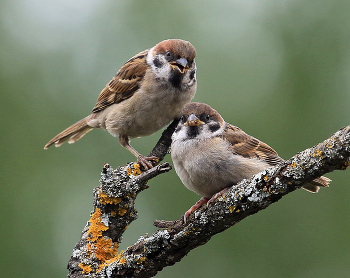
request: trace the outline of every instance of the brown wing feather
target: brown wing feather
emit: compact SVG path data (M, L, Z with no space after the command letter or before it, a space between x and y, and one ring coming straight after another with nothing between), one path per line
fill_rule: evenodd
M271 166L279 164L285 161L280 157L279 157L276 151L266 144L259 140L247 134L239 128L230 124L227 124L225 129L223 133L223 137L230 142L232 152L233 152L244 157L258 158L266 162Z
M132 96L136 90L140 87L140 83L144 76L148 67L146 61L145 56L147 56L148 50L144 50L130 59L124 64L113 78L106 86L101 92L98 98L95 106L92 111L94 113L98 112L115 103L118 103Z
M255 157L260 159L266 162L272 166L285 162L281 157L279 157L276 151L266 144L255 138L247 134L239 128L228 123L223 133L223 137L231 143L232 152L245 157ZM303 185L303 188L308 191L315 193L317 193L320 187L328 187L331 180L322 176L315 179L309 183Z

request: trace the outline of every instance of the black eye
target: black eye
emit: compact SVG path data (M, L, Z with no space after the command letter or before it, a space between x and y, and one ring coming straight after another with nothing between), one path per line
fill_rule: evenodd
M183 114L180 119L181 122L185 122L186 120L186 118Z
M210 114L206 114L204 113L200 115L200 120L203 122L208 123L210 118L209 115Z
M167 57L170 57L171 55L171 53L169 49L166 54Z

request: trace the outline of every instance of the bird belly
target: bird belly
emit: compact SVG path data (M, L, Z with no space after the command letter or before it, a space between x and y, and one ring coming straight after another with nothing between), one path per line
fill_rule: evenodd
M149 90L146 92L137 91L133 96L119 103L111 105L99 113L101 114L96 117L98 127L106 129L112 136L126 135L130 138L133 138L147 136L152 134L164 127L172 120L180 116L180 112L183 105L190 101L195 93L191 94L187 92L180 92L172 88L165 90L162 87L157 90Z
M181 146L182 151L178 151L179 149L176 142L172 146L172 156L176 172L184 184L187 188L204 197L210 198L216 193L227 187L237 184L242 180L248 178L270 166L266 163L254 158L246 158L234 154L230 152L228 144L222 140L216 140L217 142L210 140L204 140L194 143L192 139L183 142ZM211 147L213 143L217 144L215 148ZM185 144L188 144L187 149Z

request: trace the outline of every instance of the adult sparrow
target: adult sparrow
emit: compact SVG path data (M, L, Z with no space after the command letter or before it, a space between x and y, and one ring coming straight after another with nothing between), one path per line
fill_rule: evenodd
M115 76L100 93L97 102L90 115L79 121L58 134L45 145L44 150L53 144L58 147L68 139L68 143L74 143L94 128L100 128L105 129L112 135L119 138L120 144L136 156L138 161L147 169L152 167L151 161L157 157L146 157L138 153L129 143L130 138L141 137L150 135L167 125L172 120L180 117L181 108L193 98L196 92L197 85L196 78L196 66L195 62L196 50L190 42L178 39L170 39L161 42L152 48L143 51L128 60L120 69Z
M185 186L199 195L203 196L198 202L185 213L184 218L186 220L190 213L205 203L214 199L229 187L238 183L242 180L249 178L267 168L285 162L282 158L278 156L277 152L268 145L249 135L237 127L225 122L219 113L208 105L201 103L197 103L193 102L185 105L182 110L182 116L179 123L172 136L171 155L176 172ZM320 187L328 187L330 179L322 176L303 186L308 191L316 193Z

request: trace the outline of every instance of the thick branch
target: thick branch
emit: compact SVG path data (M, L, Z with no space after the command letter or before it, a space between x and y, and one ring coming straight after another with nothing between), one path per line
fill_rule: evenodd
M168 164L163 164L140 175L138 164L130 164L113 171L107 164L103 169L99 187L95 189L94 211L90 220L84 230L80 241L75 248L68 266L70 273L68 277L152 277L165 266L172 265L179 261L191 250L209 241L212 236L232 226L246 217L264 209L287 194L299 188L304 184L328 172L346 169L350 163L350 126L342 129L323 142L296 155L281 165L266 170L234 186L207 206L203 206L190 215L185 225L182 220L172 221L155 221L156 226L166 229L156 231L152 236L141 236L138 241L124 252L118 253L117 248L123 232L127 227L137 216L134 206L134 201L138 192L148 187L145 181L171 169Z

